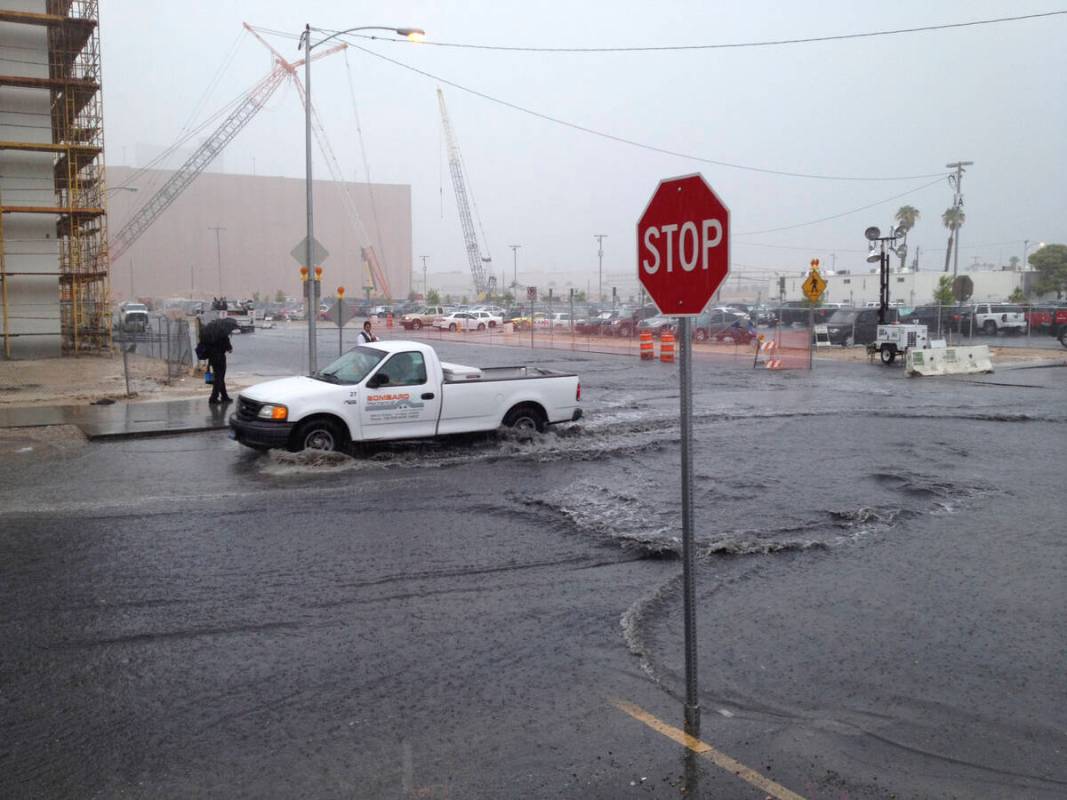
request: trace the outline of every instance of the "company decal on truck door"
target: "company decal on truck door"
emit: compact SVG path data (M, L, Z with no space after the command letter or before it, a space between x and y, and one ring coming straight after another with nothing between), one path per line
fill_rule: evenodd
M421 400L413 399L409 393L397 393L393 394L386 394L368 395L366 409L372 420L377 421L399 421L413 419L417 419L421 410L425 405Z

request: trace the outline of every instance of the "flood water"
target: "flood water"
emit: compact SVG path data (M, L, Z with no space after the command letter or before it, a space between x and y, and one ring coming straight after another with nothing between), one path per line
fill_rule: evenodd
M587 417L528 443L505 436L381 446L355 459L255 454L217 434L5 453L0 486L0 666L5 677L0 702L0 794L15 796L164 796L613 797L653 783L677 797L682 753L614 712L607 699L619 696L678 721L684 682L680 576L678 388L675 367L614 356L455 345L441 347L447 360L485 365L527 362L580 372ZM805 797L1060 797L1067 792L1064 659L1067 549L1063 535L1067 369L1019 370L963 379L911 379L882 365L817 365L815 371L771 372L705 360L695 368L696 521L699 663L705 739ZM300 342L261 331L245 362L264 371L297 355L267 355ZM703 785L709 796L759 796L710 767Z

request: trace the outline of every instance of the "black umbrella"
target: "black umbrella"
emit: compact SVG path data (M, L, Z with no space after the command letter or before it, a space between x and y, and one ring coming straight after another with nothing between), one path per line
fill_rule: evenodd
M239 327L237 321L231 318L224 318L210 321L202 327L200 341L206 344L211 344L220 342L226 339Z

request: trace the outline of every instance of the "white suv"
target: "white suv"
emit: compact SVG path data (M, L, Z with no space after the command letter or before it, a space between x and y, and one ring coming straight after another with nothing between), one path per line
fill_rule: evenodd
M974 306L973 313L973 324L975 328L988 335L994 336L1000 331L1018 334L1025 333L1027 328L1025 313L1021 306L1002 304L979 303Z

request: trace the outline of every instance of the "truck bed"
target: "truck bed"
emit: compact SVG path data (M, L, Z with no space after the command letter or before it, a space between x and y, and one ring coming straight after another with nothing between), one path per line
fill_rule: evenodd
M526 365L480 368L442 362L444 384L463 384L473 382L484 382L541 378L576 377L576 373L567 373L525 366Z

